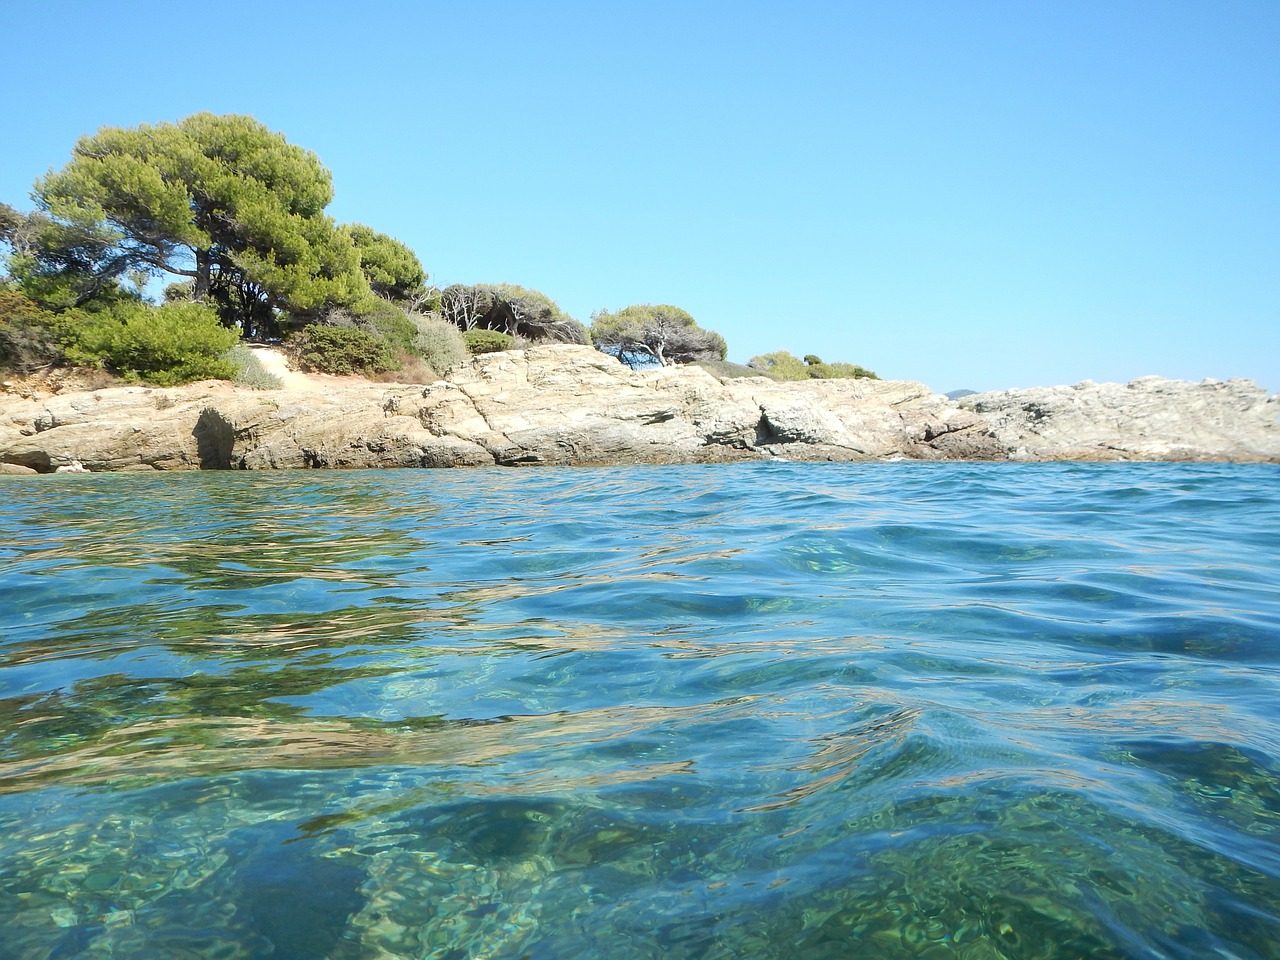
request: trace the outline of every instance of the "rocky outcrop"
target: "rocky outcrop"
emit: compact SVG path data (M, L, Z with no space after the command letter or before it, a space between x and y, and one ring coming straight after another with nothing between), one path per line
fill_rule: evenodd
M855 380L778 383L763 378L720 380L696 366L632 371L590 347L558 345L480 356L439 382L420 387L314 376L303 389L248 392L217 381L172 388L122 387L41 397L0 397L0 462L45 473L78 460L91 470L141 470L711 462L782 457L799 460L1080 458L1280 459L1276 401L1246 382L1191 385L1163 381L976 395L954 402L912 382ZM1111 395L1142 401L1127 407ZM1106 411L1105 427L1089 420Z
M557 345L479 356L444 380L425 386L384 385L365 381L313 378L313 390L243 391L215 381L168 389L132 387L0 401L0 460L45 472L78 460L91 470L506 465L706 462L783 456L796 459L856 460L889 457L1004 457L980 418L915 383L868 381L780 384L763 378L723 382L696 366L633 371L588 346Z
M1012 459L1053 460L1123 460L1280 462L1280 395L1269 396L1251 380L1186 382L1147 376L1125 384L1083 382L1072 386L1023 389L967 396L958 401L960 406L982 417Z

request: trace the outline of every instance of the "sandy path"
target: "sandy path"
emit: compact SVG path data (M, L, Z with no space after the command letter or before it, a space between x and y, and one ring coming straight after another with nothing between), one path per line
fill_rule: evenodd
M282 384L282 389L295 392L313 391L321 385L316 379L306 374L292 369L286 357L281 351L260 344L247 344L267 372L279 378Z

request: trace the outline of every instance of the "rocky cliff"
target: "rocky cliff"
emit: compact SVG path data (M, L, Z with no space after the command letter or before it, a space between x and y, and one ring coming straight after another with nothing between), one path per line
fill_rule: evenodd
M858 380L778 383L761 378L721 381L696 366L633 371L589 347L555 345L477 357L437 383L419 387L316 376L285 391L247 391L217 381L172 388L123 387L34 398L0 396L0 468L45 472L80 461L92 471L113 470L575 464L704 462L781 457L799 460L1081 458L1280 460L1280 397L1270 397L1249 382L1185 384L1159 380L970 396L956 403L914 382Z

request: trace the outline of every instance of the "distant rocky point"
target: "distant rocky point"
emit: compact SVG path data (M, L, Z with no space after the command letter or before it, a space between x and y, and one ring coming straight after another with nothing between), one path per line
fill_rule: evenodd
M981 416L1010 459L1035 460L1280 461L1280 394L1270 396L1250 379L1190 382L1151 376L1120 384L1085 381L1072 386L1020 389L971 395L958 400L959 406Z
M912 381L824 380L779 383L764 378L720 379L695 366L632 370L588 346L556 345L478 356L433 384L414 386L320 377L288 390L252 391L213 380L175 388L120 387L35 398L0 395L0 472L48 472L80 462L91 472L123 470L331 468L715 462L769 459L855 461L886 459L1280 461L1280 399L1247 380L1186 382L1146 377L1126 385L1093 383L968 395L954 401Z

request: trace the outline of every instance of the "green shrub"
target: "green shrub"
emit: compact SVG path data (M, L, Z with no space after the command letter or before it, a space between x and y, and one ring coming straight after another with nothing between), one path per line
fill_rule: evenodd
M778 351L750 358L749 364L757 373L778 381L800 381L808 379L832 379L861 378L878 379L876 374L858 365L846 363L825 363L817 356L812 354L806 355L803 362L787 351Z
M503 351L511 348L513 343L513 337L499 331L478 328L465 331L462 335L468 351L473 355L478 355Z
M38 321L45 312L36 303L14 287L0 286L0 324L27 323Z
M64 316L48 312L18 290L0 287L0 365L24 373L63 359L63 351L60 344L60 330L66 323Z
M358 326L377 336L389 345L389 353L393 355L398 352L412 352L417 328L404 310L384 300L373 298L357 305L354 309L354 318Z
M238 385L257 390L280 389L283 385L281 379L265 369L255 351L243 344L237 344L226 354L226 359L234 365L235 372L231 380Z
M230 379L235 371L233 364L224 357L239 338L236 332L222 325L213 309L197 303L173 303L155 307L139 302L121 302L99 313L85 314L66 329L64 344L67 358L74 363L109 369L129 381L140 381L166 386L202 379Z
M798 358L786 351L776 351L771 353L752 357L747 364L761 375L779 381L801 381L809 378L809 369Z
M424 360L437 375L443 376L451 369L466 360L469 355L468 345L461 331L454 325L437 316L418 314L411 314L410 319L415 326L416 331L413 341L413 352Z
M879 379L875 373L858 365L840 362L828 363L817 362L808 367L808 376L815 379L847 379L856 378Z
M342 327L314 324L305 328L290 338L288 344L306 369L331 373L368 373L396 368L396 364L389 352L385 341L367 331L352 327Z

